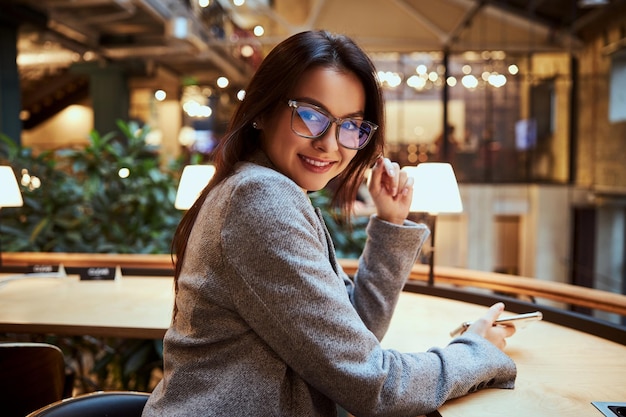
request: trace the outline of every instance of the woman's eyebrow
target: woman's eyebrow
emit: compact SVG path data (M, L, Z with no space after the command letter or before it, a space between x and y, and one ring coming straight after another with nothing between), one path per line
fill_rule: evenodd
M326 112L330 114L334 117L344 118L359 117L364 117L364 110L358 110L358 111L341 116L337 116L333 114L327 108L324 104L315 99L308 97L299 97L292 100L303 102L314 105L321 108Z

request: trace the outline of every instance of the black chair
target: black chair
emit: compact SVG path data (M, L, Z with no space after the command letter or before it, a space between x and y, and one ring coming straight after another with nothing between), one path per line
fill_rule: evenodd
M0 343L0 415L7 417L22 417L38 408L63 399L66 381L65 364L63 352L53 344L20 342L18 343Z
M149 393L129 391L101 391L92 393L85 394L63 400L49 405L31 413L26 417L136 417L140 417L144 407L149 397Z

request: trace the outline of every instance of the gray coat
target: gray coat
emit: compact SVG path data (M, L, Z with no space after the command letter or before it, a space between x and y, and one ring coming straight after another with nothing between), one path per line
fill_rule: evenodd
M164 377L152 394L143 413L144 417L183 416L334 416L337 403L356 416L414 416L434 410L445 401L484 386L512 388L517 370L511 359L481 337L468 335L454 339L449 346L420 353L404 353L383 349L379 342L386 332L400 292L428 231L426 227L408 221L402 226L387 223L373 216L367 228L368 240L353 282L338 265L330 237L319 212L313 208L308 197L295 183L270 167L264 157L260 163L242 163L235 173L212 191L204 203L190 237L180 277L177 298L178 313L164 339Z

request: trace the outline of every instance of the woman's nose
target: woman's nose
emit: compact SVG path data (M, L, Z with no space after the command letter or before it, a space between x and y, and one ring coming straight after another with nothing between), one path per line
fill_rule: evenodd
M314 146L318 149L322 150L326 152L330 152L337 151L339 146L337 139L337 129L339 129L336 123L332 123L324 134L320 137L314 140Z

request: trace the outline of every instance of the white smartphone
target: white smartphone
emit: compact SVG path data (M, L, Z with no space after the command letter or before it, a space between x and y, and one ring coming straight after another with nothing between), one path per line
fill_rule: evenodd
M530 322L535 321L542 320L543 316L540 311L535 311L537 312L532 312L514 315L512 316L502 317L495 320L494 325L502 324L511 325L517 328L523 327ZM450 336L453 337L464 332L472 323L468 321L463 323L456 328L450 332Z

